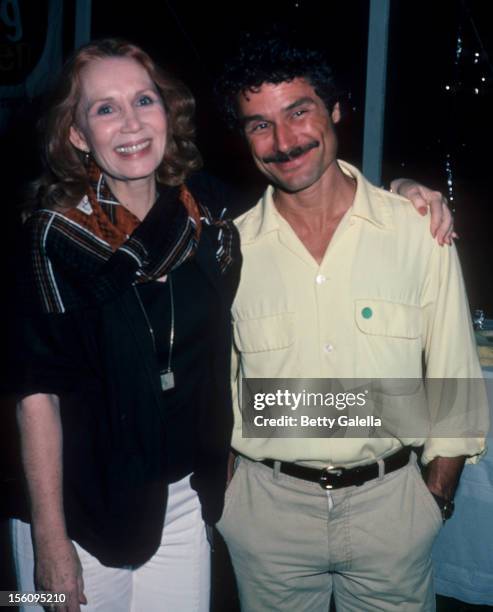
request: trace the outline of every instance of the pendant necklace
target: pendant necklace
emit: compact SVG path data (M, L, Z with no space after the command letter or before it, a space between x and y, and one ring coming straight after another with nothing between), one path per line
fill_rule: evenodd
M170 300L170 311L171 319L169 339L169 347L167 368L163 370L160 370L160 383L162 391L166 391L175 387L175 383L174 374L171 367L175 332L175 319L174 300L172 278L171 274L168 274L168 281ZM134 289L140 306L143 313L150 333L155 354L157 355L156 342L154 330L152 326L141 298L136 286L134 284Z

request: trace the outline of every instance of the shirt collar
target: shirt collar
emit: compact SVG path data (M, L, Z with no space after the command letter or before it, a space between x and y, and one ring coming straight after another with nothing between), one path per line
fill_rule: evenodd
M383 229L392 228L392 209L385 192L369 183L357 168L339 159L338 164L343 172L356 180L357 186L355 197L349 214L354 217L359 217ZM276 208L273 198L274 189L272 185L269 185L255 208L248 214L248 220L246 224L242 224L242 241L252 241L274 231L279 231L281 222L280 215Z
M378 227L383 229L392 227L392 208L385 191L376 187L369 182L357 168L346 162L339 160L337 161L343 173L356 179L357 187L352 207L350 211L351 217L358 217L366 220Z

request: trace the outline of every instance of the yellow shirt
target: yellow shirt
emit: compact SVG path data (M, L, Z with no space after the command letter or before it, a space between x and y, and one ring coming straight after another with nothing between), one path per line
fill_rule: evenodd
M278 213L273 201L273 188L269 187L257 205L236 220L242 241L243 265L239 289L232 309L235 341L233 360L233 391L235 422L232 445L237 451L255 460L268 458L319 467L329 464L348 467L369 462L392 453L404 444L426 444L423 458L426 463L436 456L480 455L484 450L484 437L415 439L381 438L243 438L240 400L241 378L423 378L423 356L426 367L426 377L479 379L481 375L462 277L455 247L440 247L430 235L428 217L420 217L406 199L374 187L351 165L339 161L342 170L357 180L357 190L353 204L339 224L320 265L311 256L287 221ZM485 392L476 385L465 409L471 416L471 431L487 432L488 408ZM376 314L365 319L365 310Z

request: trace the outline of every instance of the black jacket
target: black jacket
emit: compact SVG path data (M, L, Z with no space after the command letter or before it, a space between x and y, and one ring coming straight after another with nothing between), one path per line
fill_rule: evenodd
M139 565L154 555L160 542L166 504L166 469L163 465L167 432L163 425L162 400L158 366L148 327L133 288L129 286L115 297L100 304L61 314L31 314L19 317L14 339L12 360L16 374L15 392L25 396L35 392L53 393L59 395L63 432L64 506L68 535L107 566ZM190 376L198 377L203 391L197 399L196 421L190 424L190 434L195 440L195 462L192 484L200 497L204 521L211 524L220 518L223 506L227 462L232 426L230 387L231 322L230 309L239 280L241 260L238 234L233 232L232 265L222 274L216 259L219 229L204 223L195 261L216 291L217 311L210 334L210 349L200 371L190 372ZM197 194L201 203L217 209L213 191L208 187ZM28 519L26 499L18 499L12 514ZM200 307L200 299L190 287L190 307Z

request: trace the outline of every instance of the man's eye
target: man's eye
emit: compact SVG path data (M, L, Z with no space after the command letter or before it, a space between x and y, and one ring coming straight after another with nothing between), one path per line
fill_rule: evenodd
M111 106L109 105L101 105L97 110L97 114L100 115L104 115L111 114L113 111Z
M296 110L293 115L295 117L300 117L306 113L307 111L303 109L301 110Z
M148 95L143 95L139 97L138 101L138 105L143 106L150 105L154 103L154 101L152 97Z
M267 122L264 122L256 124L251 128L251 132L256 132L261 131L267 128L268 127L268 123Z

